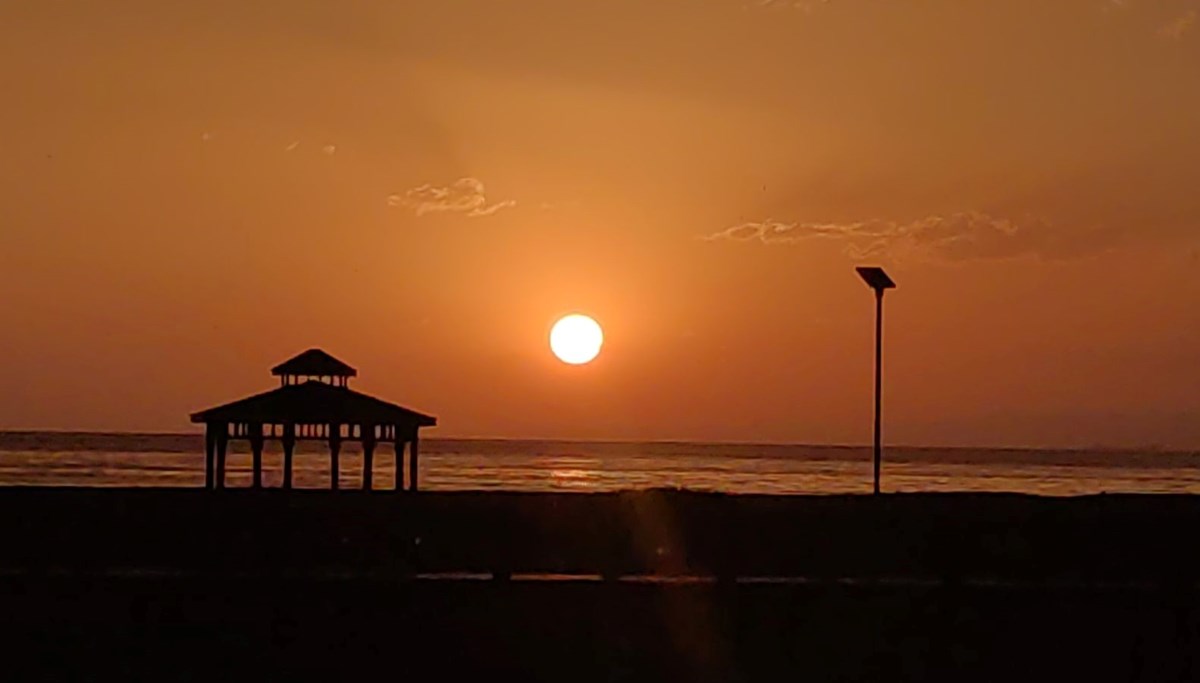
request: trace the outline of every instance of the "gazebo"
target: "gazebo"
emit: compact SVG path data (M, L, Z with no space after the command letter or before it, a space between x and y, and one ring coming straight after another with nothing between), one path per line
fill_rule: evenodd
M360 441L363 453L363 489L371 490L376 446L381 442L394 444L396 463L395 490L404 490L404 451L408 448L408 491L418 490L419 454L419 428L436 426L436 418L349 389L349 379L358 375L355 369L320 349L310 349L274 367L271 373L280 378L280 386L276 389L192 414L191 422L206 424L206 451L205 480L207 489L224 489L227 446L231 439L244 439L249 442L252 454L252 488L261 488L264 441L280 440L283 450L283 489L292 489L294 452L296 441L328 441L330 456L331 488L339 489L339 457L341 444L346 441Z

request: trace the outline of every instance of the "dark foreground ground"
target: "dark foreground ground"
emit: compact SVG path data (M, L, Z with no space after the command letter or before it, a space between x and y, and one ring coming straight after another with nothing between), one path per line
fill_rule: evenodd
M734 587L584 583L415 582L263 580L72 580L3 582L5 670L13 679L78 679L233 680L289 678L447 680L504 680L591 681L628 680L700 680L1175 681L1196 679L1198 638L1194 602L1148 593L1109 591L738 585Z
M6 679L126 679L180 680L380 677L419 680L760 680L1131 681L1200 680L1200 608L1194 535L1200 521L1200 501L1187 497L1106 497L1060 500L1013 496L944 496L781 498L654 492L614 495L426 494L414 496L315 493L63 490L0 490L0 662ZM522 572L604 575L585 581L525 581ZM487 572L486 580L422 578L451 571ZM761 577L804 577L804 581L761 582Z

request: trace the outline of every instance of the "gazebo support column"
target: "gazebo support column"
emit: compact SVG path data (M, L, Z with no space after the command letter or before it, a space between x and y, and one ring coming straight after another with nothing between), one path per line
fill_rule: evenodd
M213 425L206 423L205 438L205 489L210 490L215 489L214 475L215 477L215 460L216 440L214 432Z
M283 428L282 444L284 457L283 489L291 489L293 486L293 468L294 450L296 441L295 436L295 425L292 423L286 423Z
M363 471L363 478L362 489L368 491L372 490L373 484L373 470L374 454L376 446L376 438L375 425L362 425Z
M249 424L250 441L252 452L252 488L257 489L262 489L263 449L264 444L263 431L263 424Z
M339 486L340 464L340 449L341 445L340 424L331 424L329 432L330 464L330 477L332 490L338 490Z
M415 493L418 489L419 473L419 434L414 429L409 446L409 490Z
M216 438L216 477L215 484L217 489L225 489L225 484L226 460L228 440L228 425L224 424L217 425L218 431Z
M398 427L394 441L395 463L395 480L394 491L401 492L405 489L404 472L405 441L401 435Z

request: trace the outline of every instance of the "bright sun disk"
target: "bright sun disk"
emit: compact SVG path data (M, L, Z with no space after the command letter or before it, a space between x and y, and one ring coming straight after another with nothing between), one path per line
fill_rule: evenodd
M550 334L550 347L554 354L563 362L574 365L589 363L599 354L603 341L603 333L599 324L590 317L579 314L572 314L562 318L555 323Z

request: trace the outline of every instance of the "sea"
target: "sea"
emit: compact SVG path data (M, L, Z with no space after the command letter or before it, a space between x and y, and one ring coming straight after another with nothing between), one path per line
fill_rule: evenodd
M870 447L662 442L607 442L463 439L426 439L421 442L420 485L423 490L606 491L664 488L756 494L829 494L870 493L872 485L872 453ZM1012 492L1053 496L1073 496L1106 493L1200 493L1200 452L1089 449L1078 450L888 447L883 455L882 488L888 492ZM0 486L159 487L201 487L204 480L203 436L196 434L114 434L47 432L0 432ZM295 458L294 477L298 488L328 488L330 458L322 443L300 442ZM237 487L250 485L250 454L243 444L234 443L227 462L227 486ZM362 486L362 456L353 443L344 445L339 478L343 489ZM394 487L395 458L386 444L376 451L374 488ZM278 444L268 443L264 459L264 484L270 488L282 484L282 456Z

